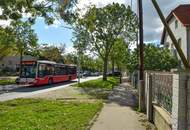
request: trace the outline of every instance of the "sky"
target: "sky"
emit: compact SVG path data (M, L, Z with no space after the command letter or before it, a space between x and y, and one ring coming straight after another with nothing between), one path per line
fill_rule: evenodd
M72 45L73 47L73 45L71 40L73 36L72 35L72 30L62 27L65 26L69 26L62 21L60 21L56 20L53 25L49 26L47 26L42 18L38 18L36 23L33 27L33 28L37 34L39 39L39 43L43 44L46 43L52 45L58 45L62 43L66 44L66 51L68 52L73 51ZM143 0L144 23L144 38L145 42L150 42L159 43L161 36L163 28L163 26L151 2L151 0ZM131 0L78 0L78 5L76 6L84 10L85 10L86 6L93 4L97 6L98 7L102 7L108 4L115 2L121 3L127 5L131 5ZM190 0L157 0L158 4L166 17L170 12L172 10L176 7L181 4L190 4ZM132 8L135 13L137 9L137 5L136 1L138 0L132 0ZM0 21L0 26L3 24L8 24L8 22L2 21Z

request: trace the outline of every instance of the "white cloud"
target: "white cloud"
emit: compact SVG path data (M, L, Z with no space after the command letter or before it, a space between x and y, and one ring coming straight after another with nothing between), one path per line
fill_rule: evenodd
M151 4L151 0L145 0L143 1L144 15L144 33L145 41L160 41L162 32L163 30L163 25L152 3ZM186 4L190 3L189 0L157 0L158 3L166 18L170 12L179 5L182 4Z

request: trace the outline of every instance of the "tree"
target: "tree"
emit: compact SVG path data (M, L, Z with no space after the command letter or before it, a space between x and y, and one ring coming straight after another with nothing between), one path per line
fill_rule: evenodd
M77 55L72 53L70 53L64 56L64 63L67 64L77 64Z
M134 40L136 36L137 26L137 16L131 11L130 7L126 7L125 5L121 4L122 5L113 3L106 6L102 8L97 8L94 6L90 7L89 9L83 17L78 17L75 28L76 27L80 27L78 35L79 38L79 36L86 39L83 43L82 41L81 44L87 44L88 48L92 51L98 52L97 53L97 55L101 57L103 61L104 65L103 70L103 80L107 80L107 73L108 57L113 46L117 40L121 38L130 40Z
M165 70L166 71L170 71L170 69L175 68L178 66L178 61L172 54L169 49L159 47L153 44L147 44L149 45L145 45L144 56L145 70L152 70L161 71ZM128 70L132 73L138 66L138 62L137 58L138 54L137 53L137 49L130 54L130 55L127 61L127 66Z
M53 61L60 63L64 63L64 59L63 55L65 51L65 44L61 44L61 45L60 47L52 46L46 46L41 49L40 50L40 59L43 59Z
M22 64L23 54L24 54L28 51L29 51L34 47L37 45L37 40L38 42L37 36L34 32L33 28L32 30L31 28L31 24L27 22L18 21L14 21L16 22L12 23L14 28L13 31L14 29L14 36L15 40L14 41L18 51L20 55L20 73L22 73Z
M126 69L126 60L129 54L128 43L123 39L118 39L113 46L110 53L110 59L112 66L112 73L113 75L115 68L115 64L117 67L117 69L121 71L121 70Z

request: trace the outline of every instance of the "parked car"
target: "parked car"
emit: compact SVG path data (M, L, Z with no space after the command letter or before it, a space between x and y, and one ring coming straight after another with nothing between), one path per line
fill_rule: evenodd
M107 73L107 76L115 76L119 77L122 76L121 72L119 71L114 71L114 73L110 72Z
M89 71L85 71L83 74L83 76L91 76L91 72Z
M95 76L99 76L101 74L99 72L95 72L94 74Z

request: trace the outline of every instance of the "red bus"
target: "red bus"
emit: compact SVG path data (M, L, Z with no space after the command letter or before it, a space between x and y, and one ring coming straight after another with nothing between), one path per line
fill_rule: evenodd
M67 81L73 80L77 78L77 70L75 65L70 65L60 64L55 62L38 60L36 61L23 61L22 64L22 69L19 78L15 81L19 84L25 84L31 86L36 86L41 85L50 84Z

